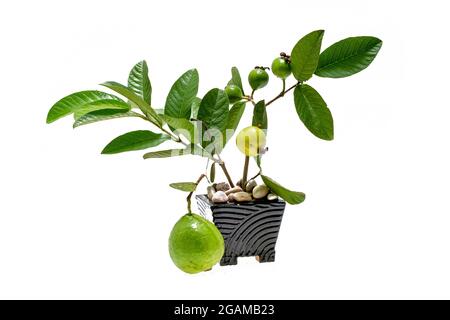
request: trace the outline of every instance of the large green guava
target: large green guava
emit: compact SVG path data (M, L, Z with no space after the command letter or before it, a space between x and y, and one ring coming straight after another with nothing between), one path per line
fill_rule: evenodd
M184 272L193 274L211 269L222 257L224 253L224 239L217 227L211 222L196 214L191 213L185 215L174 225L169 238L169 253L175 265Z

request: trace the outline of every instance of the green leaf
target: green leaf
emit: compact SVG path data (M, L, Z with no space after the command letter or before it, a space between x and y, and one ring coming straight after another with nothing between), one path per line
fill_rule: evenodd
M216 181L215 180L216 170L215 162L213 162L210 169L210 176L209 180L212 182Z
M197 97L193 99L191 106L191 118L196 119L197 117L199 108L201 103L201 99Z
M194 142L195 138L195 125L188 120L183 118L173 118L166 115L161 116L169 126L175 131L177 130L191 142Z
M132 131L118 137L113 140L103 149L102 154L114 154L128 151L132 151L145 149L156 146L166 141L171 139L170 136L163 134L158 134L150 131L144 130L137 131Z
M292 191L282 186L278 183L276 182L272 179L264 175L261 175L262 179L264 183L271 191L273 193L284 199L284 200L290 204L298 204L302 203L305 199L305 194L301 192Z
M74 128L85 125L101 121L120 118L129 117L141 117L141 115L137 113L132 111L128 111L113 109L106 109L102 110L99 110L92 112L86 114L80 117L74 122L73 127Z
M137 95L130 89L123 85L116 82L106 82L101 85L106 87L116 92L129 99L133 103L138 106L141 111L147 116L152 123L159 127L161 127L163 123L162 120L151 106L141 97Z
M174 118L182 118L189 119L191 115L191 107L193 102L196 97L198 90L199 81L199 77L198 73L196 69L191 69L184 73L173 85L168 95L166 101L164 114Z
M261 167L262 155L257 155L255 158L254 156L255 160L255 161L257 165L260 170L262 169Z
M196 145L191 144L191 145L183 149L172 149L146 153L143 157L144 159L155 158L164 158L177 156L188 155L196 155L204 157L208 157L212 159L212 156Z
M310 33L300 39L294 47L291 54L291 64L292 72L295 78L299 81L305 81L311 78L317 68L322 40L324 34L324 30L318 30Z
M260 100L255 106L254 109L252 122L252 126L256 126L260 128L261 129L267 129L268 127L268 122L266 109L264 100Z
M245 110L246 103L244 102L238 102L233 105L229 111L228 119L224 138L224 145L229 141L236 131L242 116Z
M203 98L201 102L197 117L197 119L203 121L207 128L211 129L215 128L223 132L226 128L228 120L229 106L229 101L226 93L222 90L216 88L209 91Z
M232 77L232 79L228 82L229 86L231 84L238 86L241 90L244 95L244 91L241 78L239 71L237 67L232 67L231 71Z
M142 98L149 105L151 105L151 97L152 89L150 81L148 74L148 68L147 64L145 60L138 63L134 66L130 72L128 80L128 87L133 90L135 94Z
M114 108L120 105L124 109L129 109L129 106L121 99L113 95L99 91L84 91L80 92L77 92L63 98L54 104L48 113L46 121L47 123L51 123L65 116L69 115L86 106L94 103L98 103L101 101L105 102L108 101L110 105L114 104Z
M315 74L321 77L336 78L348 77L361 71L368 67L377 55L382 45L382 41L377 38L369 36L360 36L358 37L350 37L337 42L326 49L320 54L319 63Z
M104 99L106 100L101 100L89 103L77 109L74 113L74 119L76 120L85 114L100 110L116 110L120 112L126 112L131 109L130 105L122 101L115 100L109 99Z
M216 88L209 91L203 98L198 112L197 119L202 121L202 141L201 146L211 153L220 153L224 146L224 137L228 120L229 108L229 102L228 97L224 91Z
M170 149L166 150L162 150L153 152L151 152L144 154L143 158L145 159L156 158L165 158L177 156L187 155L192 154L188 151L190 150L182 149Z
M195 155L208 158L211 160L214 160L212 154L207 151L199 146L195 144L190 144L187 148L192 155Z
M236 102L229 111L228 119L226 129L235 131L236 130L238 126L242 116L245 110L246 103L244 102Z
M197 186L198 185L194 182L180 182L178 183L171 183L170 186L171 187L178 190L186 192L193 192L196 190Z
M332 115L325 102L318 92L310 86L305 84L296 87L294 91L294 99L296 110L302 122L303 122L310 132L320 139L329 140L333 140L334 133L333 126L333 120Z

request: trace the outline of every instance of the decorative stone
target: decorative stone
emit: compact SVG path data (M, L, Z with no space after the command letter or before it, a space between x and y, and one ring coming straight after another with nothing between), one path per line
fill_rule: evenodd
M209 200L212 201L212 199L215 193L215 190L213 186L211 185L207 187L207 195Z
M228 201L233 202L235 201L235 195L236 194L232 193L228 195Z
M224 191L224 192L230 189L230 185L228 183L224 182L219 182L221 183L217 183L213 185L216 191Z
M270 201L274 201L278 200L278 196L272 193L270 193L267 195L267 199Z
M258 185L253 189L252 194L255 199L261 199L265 197L269 192L269 188L267 186L263 185Z
M228 202L228 196L224 193L226 192L220 191L218 191L213 195L212 200L215 203L224 203Z
M250 194L246 192L236 192L238 193L234 193L233 196L235 200L235 201L240 202L246 202L251 201L253 200L251 194Z
M242 179L241 179L236 182L236 186L242 187Z
M245 190L247 192L251 193L253 189L257 186L257 184L255 180L249 180L246 185Z
M226 191L225 192L226 195L229 195L234 193L243 191L241 187L237 186L234 187Z

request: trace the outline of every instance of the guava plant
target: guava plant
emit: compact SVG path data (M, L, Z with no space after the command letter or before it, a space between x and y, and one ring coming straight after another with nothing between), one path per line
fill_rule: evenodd
M234 197L227 197L219 201L271 201L280 198L290 204L298 204L304 201L305 193L289 190L262 172L262 158L266 151L266 137L268 125L267 108L293 90L293 105L302 123L316 137L323 140L332 140L334 136L332 115L324 99L307 81L314 75L327 78L344 78L355 74L367 68L375 58L382 45L382 40L369 36L350 37L337 42L321 52L324 30L316 30L299 39L289 54L283 52L273 60L270 66L258 65L248 73L249 89L244 88L240 74L236 67L231 68L231 78L224 89L214 88L206 92L202 97L198 97L199 75L196 69L188 70L177 79L169 91L163 109L158 109L152 101L152 88L148 73L148 67L145 61L138 62L129 73L127 86L113 81L100 84L116 94L95 90L77 92L65 97L54 104L48 113L47 124L69 115L74 115L74 128L106 120L132 117L141 119L156 131L138 130L123 134L114 139L104 147L102 154L113 154L157 147L167 141L179 142L180 148L151 151L142 155L145 159L192 155L206 158L208 169L194 182L181 182L170 184L173 188L187 192L187 214L178 221L171 234L169 247L172 260L182 270L193 273L210 269L220 258L223 253L223 240L219 232L212 223L193 213L191 207L191 198L200 182L205 178L211 184L215 181L216 169L220 168L223 172L229 189L236 193ZM242 173L236 186L220 154L233 135L247 106L252 108L253 116L251 125L243 129L236 137L237 148L245 155ZM281 89L279 94L269 99L256 97L269 82L271 71L278 79ZM253 182L259 176L264 184L258 195L249 191L249 181ZM248 179L249 161L254 158L259 172ZM227 195L234 194L227 190Z

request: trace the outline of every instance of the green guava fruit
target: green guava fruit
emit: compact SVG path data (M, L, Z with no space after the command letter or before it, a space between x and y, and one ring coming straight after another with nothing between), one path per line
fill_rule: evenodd
M196 214L185 214L174 226L169 237L169 252L172 260L178 268L187 273L193 274L211 269L222 257L224 253L224 240L222 235L215 225L211 222Z
M230 103L232 104L236 102L241 100L243 95L242 90L237 86L233 84L232 84L225 86L225 91L228 97Z
M236 144L239 150L247 156L252 157L256 156L261 153L264 148L266 144L266 136L263 130L255 126L250 126L241 130L236 137Z
M267 85L269 81L269 76L265 69L260 67L256 67L256 68L252 70L249 74L248 79L250 85L253 90L261 89Z
M271 67L273 74L279 78L284 79L286 79L291 73L291 67L289 63L286 58L280 57L279 57L275 59L274 60Z

